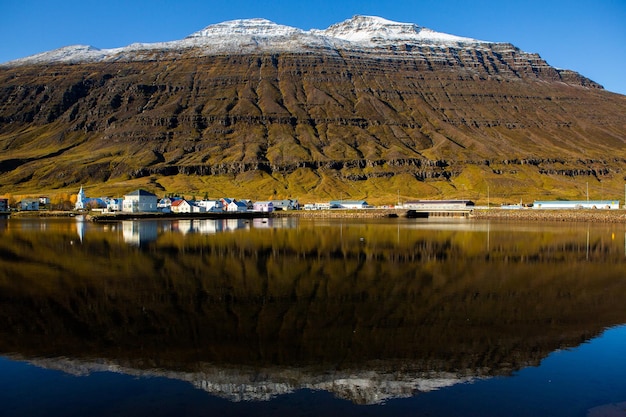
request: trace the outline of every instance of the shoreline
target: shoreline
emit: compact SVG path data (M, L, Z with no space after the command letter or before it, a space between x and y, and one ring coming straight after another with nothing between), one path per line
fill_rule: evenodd
M445 212L432 214L429 218L434 219L494 220L511 221L540 221L573 222L614 223L626 223L626 210L569 209L526 209L514 210L494 208L490 209L473 209L469 212ZM361 210L326 210L310 211L276 212L271 215L274 217L327 218L384 218L395 217L406 218L407 209L363 209Z
M478 209L473 211L471 218L479 220L495 220L518 221L545 221L568 222L603 223L626 223L626 210L621 209L615 210L581 209L522 209L516 210L504 209Z
M279 218L283 217L316 218L324 219L341 218L366 219L371 218L407 218L407 209L385 208L381 209L362 209L344 210L340 209L326 210L308 210L278 211L270 213L263 212L187 213L117 213L107 214L83 213L68 211L11 212L9 217L16 218L55 218L84 216L85 220L96 222L102 222L126 220L157 219L228 219ZM434 213L428 218L442 219L491 220L514 221L545 221L568 222L617 223L626 223L626 210L621 209L617 210L571 209L570 210L550 209L533 209L505 210L497 208L487 209L475 209L470 212L456 212Z

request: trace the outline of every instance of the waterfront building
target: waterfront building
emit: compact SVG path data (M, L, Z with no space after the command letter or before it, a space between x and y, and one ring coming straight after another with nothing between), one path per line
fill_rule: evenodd
M253 211L260 212L265 212L270 213L274 211L275 210L273 201L259 201L254 203L253 207Z
M40 206L38 198L28 198L20 201L19 205L19 209L22 211L38 211Z
M133 213L138 212L157 212L157 196L154 194L144 190L140 189L125 195L124 198L122 212L129 212Z
M586 201L534 201L533 206L534 209L619 209L619 200L590 200Z
M361 209L370 208L373 207L369 205L365 200L334 200L329 203L331 208L352 209Z

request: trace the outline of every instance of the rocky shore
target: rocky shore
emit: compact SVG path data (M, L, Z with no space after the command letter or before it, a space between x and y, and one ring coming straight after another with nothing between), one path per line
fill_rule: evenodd
M626 223L626 210L588 210L584 209L576 210L542 210L524 209L520 210L484 209L472 211L471 219L478 219L506 220L523 221L547 221L570 222L585 222L608 223Z
M626 223L626 210L535 210L531 209L515 210L491 209L475 209L466 216L462 213L438 213L429 217L434 218L467 218L471 220L496 220L519 221L543 221L576 222L615 223ZM274 212L271 216L278 217L288 216L306 218L375 218L406 217L407 209L366 209L364 210L329 210Z

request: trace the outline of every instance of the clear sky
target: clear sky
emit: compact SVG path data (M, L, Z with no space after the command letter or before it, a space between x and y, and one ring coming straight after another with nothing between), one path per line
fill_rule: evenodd
M441 32L488 41L512 43L524 51L538 53L552 66L574 70L601 84L608 90L626 95L626 0L348 0L58 0L0 0L0 63L69 45L84 44L102 48L122 47L135 42L152 42L178 40L211 24L233 19L258 17L270 19L276 23L306 29L322 29L358 14L381 16L390 20L413 23Z

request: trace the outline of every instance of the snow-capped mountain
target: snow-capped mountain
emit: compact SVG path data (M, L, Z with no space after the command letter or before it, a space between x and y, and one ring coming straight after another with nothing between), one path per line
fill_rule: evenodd
M188 36L188 39L195 38L215 38L227 36L247 36L270 37L288 37L305 34L305 31L291 27L277 24L266 19L258 18L253 19L245 19L229 21L211 25L203 29Z
M180 40L155 43L138 43L119 48L103 49L82 45L69 46L9 62L8 65L17 65L62 62L137 61L155 58L155 54L160 54L165 57L183 53L190 53L195 56L199 56L220 53L238 54L259 51L292 52L304 52L311 50L333 52L339 50L359 50L370 51L377 48L409 44L415 46L424 45L448 47L479 46L485 42L437 32L409 23L395 22L378 17L366 16L356 16L343 22L331 26L324 30L313 29L308 31L279 24L260 18L229 21L211 25ZM400 54L408 53L405 48Z
M364 47L373 47L400 42L424 43L456 46L460 44L470 44L475 45L483 42L474 39L461 37L438 32L409 23L400 23L378 17L366 16L356 16L351 19L331 26L323 31L312 31L328 37L340 39L354 43Z
M338 171L343 181L354 181L358 190L365 181L374 184L406 173L417 181L449 179L462 174L462 161L516 161L545 161L529 184L543 183L543 173L576 176L583 172L597 172L597 166L580 165L581 149L587 149L591 161L623 154L623 104L616 98L606 98L600 85L576 72L554 68L536 53L527 53L509 43L494 43L440 33L409 23L399 23L372 16L357 16L324 29L301 30L262 19L237 20L211 25L180 40L156 43L136 43L121 48L99 49L84 45L64 47L0 66L0 125L7 150L19 145L29 149L0 164L0 177L7 184L30 182L39 189L44 180L52 188L66 188L68 177L77 183L112 178L135 178L183 173L187 175L293 174L295 179L303 167L334 183ZM57 128L61 138L87 138L85 146L67 149L59 159L40 154L65 142L51 138L49 124ZM82 154L113 147L88 169L74 162ZM551 164L571 156L573 163L557 169ZM517 171L497 167L493 173L515 176ZM45 133L31 139L31 126L39 126ZM128 156L119 161L110 159L119 152ZM280 180L300 185L301 179Z

